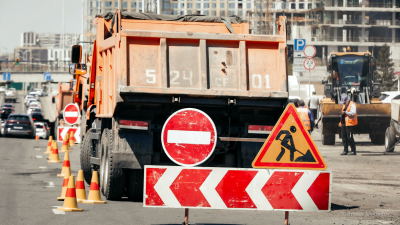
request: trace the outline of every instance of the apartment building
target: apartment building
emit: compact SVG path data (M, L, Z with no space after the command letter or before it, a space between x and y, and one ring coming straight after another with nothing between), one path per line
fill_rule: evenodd
M371 51L375 56L384 43L390 44L395 64L400 66L400 0L160 0L127 0L122 3L122 10L130 12L150 12L174 15L184 15L197 14L213 16L228 16L237 15L249 21L250 25L250 33L274 35L278 33L276 23L280 16L286 16L288 23L288 52L290 57L293 50L294 39L299 38L306 39L307 43L316 46L317 50L316 58L322 63L332 51L342 51L349 45L353 51ZM90 39L94 38L94 27L91 21L97 14L115 11L118 7L118 0L87 0L87 28L85 36Z
M79 39L79 35L73 34L68 34L44 33L26 32L22 32L21 35L21 47L16 47L14 50L14 57L26 62L29 61L38 61L42 62L49 61L69 61L71 53L71 46L77 43Z

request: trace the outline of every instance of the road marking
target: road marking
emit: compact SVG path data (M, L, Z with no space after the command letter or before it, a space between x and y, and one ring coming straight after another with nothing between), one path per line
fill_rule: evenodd
M49 184L50 185L44 187L48 188L54 188L55 187L53 182L45 181L44 182Z
M40 151L41 149L42 148L36 147L34 147L34 150Z
M44 158L40 155L36 155L36 158Z
M47 167L43 166L38 167L41 169L47 169Z
M54 214L64 215L67 214L63 211L55 209L52 209L52 210ZM58 207L63 207L61 206L55 206Z

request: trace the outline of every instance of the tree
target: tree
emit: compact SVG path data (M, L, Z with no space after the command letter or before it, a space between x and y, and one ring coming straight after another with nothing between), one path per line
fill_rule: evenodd
M378 53L377 62L377 77L383 78L382 79L382 84L381 91L392 91L396 90L397 83L393 81L397 80L395 78L393 65L394 65L393 61L391 57L390 47L386 44L384 44Z

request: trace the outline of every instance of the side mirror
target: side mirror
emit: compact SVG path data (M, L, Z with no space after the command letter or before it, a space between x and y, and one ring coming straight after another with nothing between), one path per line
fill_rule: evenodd
M382 84L382 78L376 78L376 82L374 83L381 84Z
M78 63L76 64L70 64L69 69L69 73L73 75L83 75L87 73L87 68L86 64Z
M79 64L81 62L82 50L82 46L78 45L74 45L72 48L71 58L71 62L77 64Z

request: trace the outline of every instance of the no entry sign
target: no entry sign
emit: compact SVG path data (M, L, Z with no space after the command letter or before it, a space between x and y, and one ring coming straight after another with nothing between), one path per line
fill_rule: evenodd
M145 177L144 196L143 203L145 207L186 208L231 209L275 210L294 211L325 211L330 210L331 204L331 181L332 177L330 171L284 170L252 169L245 169L206 167L197 168L195 167L153 166L145 165Z
M168 118L163 127L161 137L162 145L165 152L171 160L179 165L186 166L196 166L206 161L212 154L215 148L217 136L217 132L214 123L208 115L197 109L188 108L177 111Z
M75 124L78 121L79 117L79 109L76 104L70 103L64 109L63 115L65 122L71 125Z

